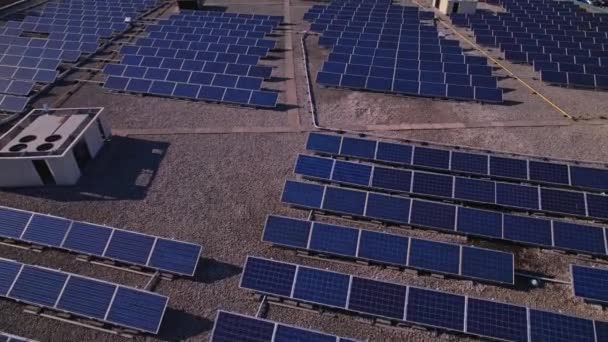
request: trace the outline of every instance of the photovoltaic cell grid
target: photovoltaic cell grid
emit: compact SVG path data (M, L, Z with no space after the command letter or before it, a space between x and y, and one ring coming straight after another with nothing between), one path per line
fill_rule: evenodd
M406 225L452 233L502 240L531 245L601 256L608 256L605 230L602 226L584 225L562 220L538 218L465 207L459 205L408 198L378 193L293 181L286 181L281 201L296 207L355 217L401 225Z
M457 41L453 41L438 37L437 28L428 21L434 18L433 12L422 12L416 7L408 7L393 5L391 1L381 0L372 1L362 0L334 1L327 6L315 5L305 14L304 19L311 22L311 30L322 34L319 40L320 46L332 47L332 52L317 76L317 83L326 86L428 97L447 98L495 103L502 103L502 89L497 88L496 81L484 57L464 55Z
M274 108L278 99L278 92L262 90L263 79L270 78L272 69L267 66L258 65L260 58L266 57L270 49L275 48L276 41L263 38L282 22L282 17L259 15L243 15L234 13L197 11L183 11L146 28L150 35L139 39L132 45L126 45L120 50L123 56L120 64L108 64L104 70L107 77L104 87L111 90L133 92L198 100Z
M555 189L542 186L523 185L484 180L434 173L399 169L339 160L324 157L305 155L299 155L297 159L294 172L299 175L316 180L327 181L347 185L397 192L409 193L415 196L434 197L464 202L481 203L495 206L519 209L527 211L540 211L575 217L608 219L608 199L603 195L579 191Z
M316 331L288 325L254 317L219 310L216 318L210 340L212 342L243 342L247 341L264 342L286 342L290 341L331 342L353 342L356 340L343 338Z
M17 113L24 111L29 101L28 95L32 92L35 83L53 83L58 75L57 68L61 62L76 62L82 53L89 54L95 52L99 46L99 38L109 38L116 33L124 32L130 26L123 21L126 16L137 19L141 13L157 5L157 0L131 0L127 1L107 1L96 3L73 1L58 3L48 3L39 11L27 16L21 21L8 21L0 30L0 110ZM49 34L47 38L32 37L23 33L33 33Z
M7 239L26 242L112 260L145 267L178 275L193 276L197 267L202 247L196 244L168 239L82 222L74 221L62 218L4 207L0 207L0 237Z
M571 264L571 271L574 295L585 299L592 302L602 303L604 305L608 304L608 269Z
M591 320L519 306L427 289L378 281L359 277L249 256L246 262L239 287L256 292L319 305L323 307L345 310L365 315L385 318L395 321L403 321L414 324L507 341L598 341L596 333L601 337L601 329L594 329L607 323ZM276 290L287 288L297 288L301 282L307 283L310 290L307 296L296 296L292 293ZM346 278L351 285L345 288L338 287L336 283L327 283L325 279L341 279ZM347 298L346 302L341 306L327 300L331 297ZM312 269L317 278L302 279L300 275L306 273Z
M0 259L0 296L20 302L52 309L111 324L154 334L158 332L168 301L167 297L151 292L124 286L38 266L29 265L6 259Z
M504 53L505 59L518 63L526 63L534 65L534 69L540 72L542 81L551 84L600 89L608 89L608 16L602 13L591 13L573 3L532 1L509 1L498 1L508 11L504 13L478 12L472 15L452 15L452 23L471 28L476 36L476 41L481 44L499 47Z
M323 254L375 262L380 264L411 268L426 271L446 274L460 277L504 284L514 284L514 263L513 254L494 250L412 238L391 234L362 230L353 228L272 215L267 217L262 240L280 246L302 250L312 251Z
M456 147L451 149L422 146L414 144L390 142L366 138L358 138L345 136L316 133L310 133L306 145L307 150L329 155L350 157L359 159L408 167L461 174L481 175L497 179L513 180L567 187L572 187L603 192L608 190L608 169L596 168L579 165L579 162L571 162L544 160L537 160L524 156L505 156L498 153L476 152L468 151L464 148Z

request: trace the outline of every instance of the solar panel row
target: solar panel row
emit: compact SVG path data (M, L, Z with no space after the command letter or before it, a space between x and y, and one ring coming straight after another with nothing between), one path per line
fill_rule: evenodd
M167 297L151 292L81 276L52 269L20 263L9 259L0 259L0 296L11 300L51 309L123 327L156 334L162 321L168 301Z
M291 341L328 342L355 342L355 340L343 338L316 331L288 325L254 317L218 310L210 340L212 342L243 342L252 341L252 337L257 342L287 342Z
M83 222L4 207L0 207L0 236L5 239L21 241L97 257L146 267L164 272L181 275L190 276L194 275L201 253L201 245L180 241L167 239Z
M248 256L241 279L240 287L259 293L297 301L315 304L325 308L346 310L350 312L414 324L506 341L603 341L608 335L608 323L514 305L411 286L378 281L324 270Z
M211 30L206 33L187 33L173 32L151 31L147 38L139 38L136 43L137 46L146 46L163 48L182 49L189 49L203 51L209 50L219 52L244 53L239 50L244 46L257 48L247 48L253 51L257 51L259 56L261 51L267 53L269 49L275 48L276 42L268 39L258 38L259 35L251 35L246 31L239 31L217 32L217 30ZM238 45L236 47L229 45Z
M601 75L572 72L563 72L557 71L541 70L541 80L549 84L565 86L570 86L587 88L608 89L608 75Z
M535 159L527 156L501 155L496 152L478 151L471 151L462 147L442 148L432 147L411 143L399 143L366 138L359 138L310 132L306 146L307 150L328 155L349 157L411 168L416 168L460 174L481 175L496 179L516 180L544 184L558 185L598 191L608 190L608 170L594 167L583 166L578 162L572 162L543 159Z
M370 188L377 191L382 190L393 192L408 193L415 196L430 197L482 204L531 211L541 211L576 217L608 219L608 196L585 192L516 184L433 173L392 168L339 160L317 156L299 155L296 162L294 173L312 179L359 187Z
M283 191L282 202L297 207L370 220L377 220L389 223L431 229L451 233L501 240L542 247L602 256L608 255L605 229L599 226L584 225L562 220L551 220L464 207L457 205L389 195L380 193L356 190L292 181L287 181Z
M241 40L240 45L252 45L243 43L256 39L257 42L264 42L265 44L276 43L275 41L268 39L264 39L266 33L253 31L230 29L208 28L202 27L188 28L172 26L149 25L146 29L150 38L158 38L152 35L161 34L165 34L165 37L172 37L170 39L178 40L176 35L183 35L182 37L192 41L200 41L201 37L199 36L208 36L203 39L210 39L213 37L220 40L230 37L247 38L247 40ZM270 48L274 48L274 44L272 47L268 46Z
M380 264L411 268L419 270L445 274L464 278L510 285L514 283L514 265L513 254L494 250L412 238L396 235L370 231L335 225L277 216L268 216L265 224L262 241L285 247L360 260L365 260Z

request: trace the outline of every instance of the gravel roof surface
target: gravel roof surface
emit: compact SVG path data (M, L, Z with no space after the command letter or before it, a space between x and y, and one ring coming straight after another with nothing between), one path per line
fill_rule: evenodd
M264 110L153 97L108 93L95 83L70 81L90 79L102 80L101 75L82 71L73 74L36 103L73 107L102 106L116 134L87 169L78 186L22 189L5 189L0 192L0 205L13 207L199 243L203 246L203 257L194 278L160 282L155 290L170 297L168 310L158 336L137 336L135 340L180 340L203 341L208 339L218 308L255 316L259 304L248 292L237 288L246 255L256 255L384 280L427 287L598 319L608 320L608 314L573 297L570 285L551 284L528 291L450 279L443 279L371 266L361 266L299 257L290 251L274 248L260 241L264 222L268 213L306 218L307 212L289 208L279 202L285 179L294 179L292 171L297 153L305 152L304 145L308 131L314 130L309 109L300 33L308 28L301 16L315 1L291 0L289 10L291 21L274 34L281 47L291 36L293 46L275 52L264 63L274 67L273 79L263 85L281 91L279 110ZM492 105L396 96L313 87L320 125L327 127L347 128L385 137L406 138L511 152L602 162L608 160L608 137L604 119L608 105L608 93L551 87L540 83L530 67L499 61L578 121L565 118L556 109L513 78L504 78L498 85L507 89L507 105ZM341 335L376 341L467 341L471 338L416 329L396 329L369 325L345 314L315 313L271 305L266 318ZM598 262L575 256L537 249L486 242L429 231L391 227L319 217L323 220L411 236L497 248L516 253L516 268L538 272L563 280L570 279L569 263L593 264ZM0 300L0 330L44 341L122 341L121 337L24 313L22 305ZM54 251L33 252L0 245L0 256L143 288L148 277L77 261L71 254ZM211 2L234 12L284 15L284 0L234 1ZM328 52L316 46L316 36L309 36L306 41L313 78ZM295 91L296 103L287 103L288 91ZM118 59L109 50L103 57ZM90 68L100 67L102 63L89 63ZM498 75L508 75L504 70L497 70ZM487 51L492 56L499 57L496 51ZM296 74L288 77L290 67ZM458 29L464 36L471 33Z

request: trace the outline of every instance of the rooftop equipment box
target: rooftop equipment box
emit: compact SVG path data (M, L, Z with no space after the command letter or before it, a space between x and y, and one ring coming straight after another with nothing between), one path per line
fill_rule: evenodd
M111 137L111 131L103 117L103 108L74 108L72 109L34 109L0 138L0 187L15 187L53 185L73 185L77 183L86 164L96 156L104 144Z
M446 15L455 14L474 14L476 11L478 0L433 0L433 5L442 13Z

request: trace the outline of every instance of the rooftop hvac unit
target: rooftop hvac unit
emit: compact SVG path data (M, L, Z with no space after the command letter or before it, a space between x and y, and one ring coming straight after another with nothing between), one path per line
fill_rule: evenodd
M86 164L96 156L104 144L111 137L111 131L103 117L103 108L74 108L72 109L35 109L29 113L5 134L0 139L0 187L13 187L55 185L72 185L76 184Z

